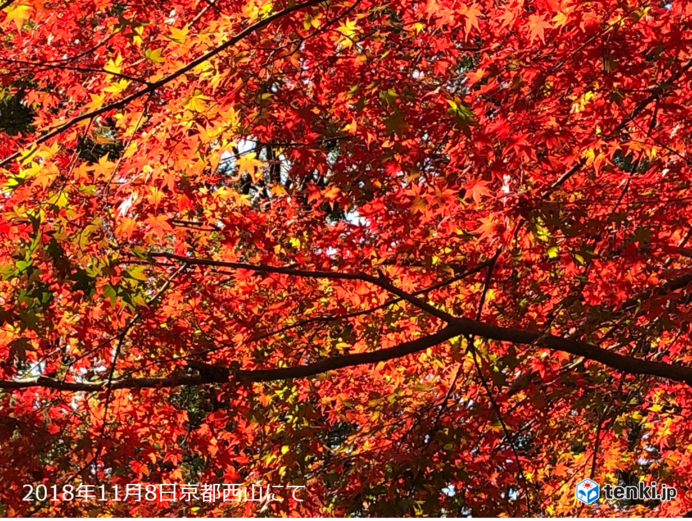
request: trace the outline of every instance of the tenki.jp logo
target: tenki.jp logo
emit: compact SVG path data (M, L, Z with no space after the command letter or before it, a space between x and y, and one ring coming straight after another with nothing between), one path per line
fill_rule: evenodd
M648 500L665 501L670 501L678 496L676 488L665 484L661 484L661 490L657 491L657 482L652 482L648 485L641 481L634 484L627 486L605 484L602 488L606 500L627 500L644 501ZM601 494L601 488L599 484L590 479L586 479L576 484L575 494L576 498L583 503L588 505L597 501Z
M576 485L576 498L586 504L590 504L596 501L600 496L600 488L598 484L594 481L590 479L585 479Z

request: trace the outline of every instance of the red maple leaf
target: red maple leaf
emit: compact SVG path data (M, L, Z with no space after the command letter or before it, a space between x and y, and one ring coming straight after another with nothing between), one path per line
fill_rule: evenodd
M532 41L537 38L541 40L541 42L545 43L544 30L552 28L551 24L545 20L544 20L542 16L534 14L529 16L529 24L528 24L531 37Z

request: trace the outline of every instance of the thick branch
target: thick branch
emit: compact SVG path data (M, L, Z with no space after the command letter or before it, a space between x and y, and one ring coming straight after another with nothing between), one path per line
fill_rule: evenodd
M158 388L228 382L232 376L242 382L261 382L308 377L334 370L348 367L373 364L406 356L440 344L459 335L472 335L491 340L511 342L515 344L532 345L570 353L605 365L628 374L657 376L692 385L692 368L668 363L648 361L612 352L595 345L533 331L508 328L468 319L455 319L451 324L434 334L401 344L391 348L370 352L328 358L311 364L271 369L240 370L233 372L220 368L217 373L207 373L196 376L185 376L161 378L131 378L113 381L110 389L141 388ZM50 378L40 377L34 380L14 381L0 381L0 389L21 389L39 387L68 391L101 391L109 386L105 383L62 382Z
M92 392L96 392L105 390L109 388L107 383L98 382L96 383L64 382L52 378L40 377L32 380L10 381L0 381L0 389L23 389L35 387L49 388L59 390L77 392L81 391ZM110 386L111 390L120 389L127 389L169 387L192 385L199 385L209 383L217 383L201 376L182 376L177 378L170 377L166 378L132 378L120 380L114 380Z

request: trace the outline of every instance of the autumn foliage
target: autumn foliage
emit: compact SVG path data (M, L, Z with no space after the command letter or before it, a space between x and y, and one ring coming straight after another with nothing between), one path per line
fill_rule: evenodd
M0 515L63 515L540 516L681 515L692 509L692 458L692 212L690 143L692 98L691 3L675 0L41 0L4 0L0 16ZM27 486L134 484L230 484L306 487L292 501L234 502L177 501L23 501ZM589 476L601 484L628 484L632 478L676 486L675 501L613 501L585 507L575 500L574 485Z

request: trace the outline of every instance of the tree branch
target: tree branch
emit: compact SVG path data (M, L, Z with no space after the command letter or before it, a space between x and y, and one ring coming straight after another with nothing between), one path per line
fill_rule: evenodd
M613 135L618 133L625 128L628 123L636 118L648 105L661 96L664 92L664 84L670 86L692 67L692 60L690 60L681 67L678 71L673 74L666 80L652 89L651 94L639 102L631 113L613 129Z
M34 146L43 143L67 130L82 121L90 119L112 110L124 107L135 100L151 93L188 72L227 49L234 46L248 36L277 20L293 12L325 2L327 0L309 0L302 3L293 5L255 23L241 31L224 43L211 50L172 73L117 101L91 111L78 115L45 134L26 147L30 149ZM0 161L0 167L21 156L21 151L18 151Z
M685 272L678 276L670 279L659 285L653 288L646 289L624 301L618 309L610 311L615 315L620 315L637 308L639 304L652 298L659 296L663 296L667 294L684 288L692 284L692 270ZM592 317L587 317L582 322L570 335L573 338L579 338L589 332L591 327L599 324L599 319Z
M446 322L454 321L455 317L396 287L384 279L360 272L352 273L325 271L302 270L291 267L271 266L267 265L220 261L210 259L187 257L165 252L149 254L153 258L164 258L176 260L190 265L213 266L247 270L262 273L275 273L308 278L340 280L357 280L367 282L382 288L434 316Z
M156 378L131 378L113 381L109 387L106 382L98 383L64 382L44 377L31 380L12 381L8 380L0 381L0 389L23 389L37 387L51 388L56 390L98 392L106 389L147 388L158 388L228 382L232 377L241 383L273 381L308 377L342 368L373 364L403 357L435 346L460 335L473 335L487 339L541 347L557 351L562 351L594 361L625 373L656 376L692 385L692 367L660 362L655 362L616 353L588 343L551 335L545 335L540 332L503 327L474 320L464 318L455 320L436 333L386 349L370 352L328 358L311 364L272 369L226 370L220 368L218 374Z

